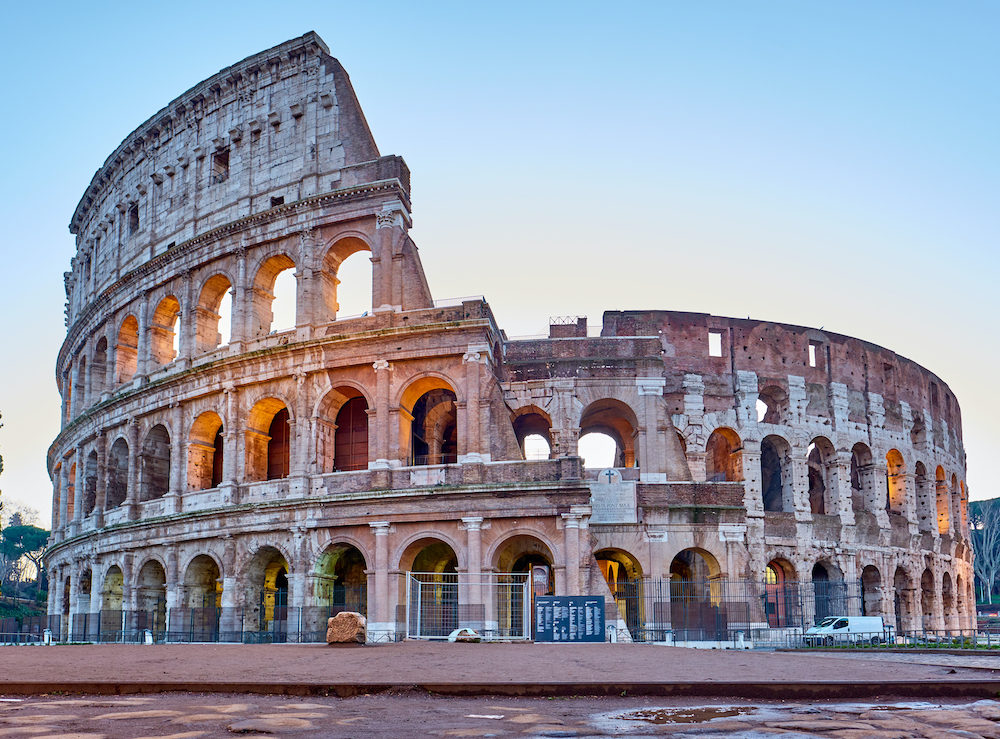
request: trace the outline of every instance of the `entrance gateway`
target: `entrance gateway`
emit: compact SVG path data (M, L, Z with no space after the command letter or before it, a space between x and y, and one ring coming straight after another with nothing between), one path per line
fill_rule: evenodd
M450 572L411 572L406 572L406 637L412 639L446 639L457 628L471 628L488 641L511 641L530 640L532 636L532 609L534 593L531 586L532 578L528 572L474 574ZM546 582L539 584L543 596L547 586Z

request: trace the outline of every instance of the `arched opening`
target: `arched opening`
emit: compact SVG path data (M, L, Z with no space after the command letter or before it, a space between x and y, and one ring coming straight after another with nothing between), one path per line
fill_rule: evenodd
M511 573L506 580L511 586L496 593L495 602L495 612L499 630L504 636L524 632L526 624L525 617L530 622L533 617L535 597L554 594L554 581L553 556L547 545L536 537L522 534L514 536L507 540L497 549L493 559L494 570L499 573ZM529 582L530 602L526 604L523 593L524 574ZM498 581L504 582L502 574Z
M373 306L372 295L373 284L371 255L368 244L358 237L348 237L339 240L331 246L325 257L323 265L323 299L328 320L358 316L371 311Z
M363 470L368 466L368 445L369 441L368 402L358 389L348 386L340 386L328 392L318 406L316 418L317 448L317 458L320 472Z
M168 432L162 424L157 424L147 434L141 448L140 461L139 497L140 501L147 501L160 498L168 492L169 488L170 462L170 441Z
M712 432L707 441L705 461L706 469L706 480L710 482L737 482L743 480L742 457L742 444L737 434L730 428L717 428Z
M781 628L796 625L799 612L799 603L795 569L786 559L774 559L769 562L765 569L764 576L765 596L764 601L765 613L769 626L773 628Z
M935 505L927 477L926 466L919 461L914 464L914 481L917 519L919 531L932 531L936 525L936 518Z
M224 458L223 429L222 421L218 414L212 411L207 411L200 414L193 423L189 434L188 455L188 489L193 490L202 490L214 488L221 484Z
M913 588L909 577L903 567L897 567L894 574L893 584L894 590L895 623L897 633L912 628L913 621L912 602Z
M721 570L715 557L704 550L692 548L680 551L672 560L670 566L670 596L671 624L675 639L682 641L699 640L715 640L724 638L728 631L728 615L721 598Z
M147 629L153 633L154 641L162 641L164 635L166 622L166 578L163 566L157 560L148 560L139 571L136 583L136 610L134 624L135 631L139 633Z
M85 356L81 356L78 361L77 366L77 375L78 381L76 393L77 401L77 409L78 413L83 412L88 407L87 390L89 380L87 374L87 361Z
M585 467L601 469L611 467L623 468L639 466L635 445L638 425L637 418L631 408L623 402L613 399L604 399L593 402L581 414L578 452L584 459ZM607 453L612 448L608 440L613 444L613 454L609 460Z
M100 632L103 634L109 631L119 631L121 627L119 615L122 609L123 602L124 579L121 569L116 565L112 565L106 572L101 592L102 627ZM112 628L105 628L105 620L103 616L105 612L109 612L108 625Z
M98 460L96 451L91 451L87 457L84 469L84 481L83 512L85 516L89 516L94 510L96 506L97 492Z
M76 497L75 493L77 473L77 465L75 461L70 465L67 481L67 488L66 523L72 522L74 518Z
M367 615L367 564L361 551L351 544L337 543L327 547L316 564L316 575L317 581L314 595L317 605L323 609L323 615L327 618L341 612L352 611Z
M290 456L290 418L288 410L282 401L274 398L266 398L256 402L249 415L246 436L246 453L245 464L247 481L279 479L287 476L289 472Z
M209 555L199 554L189 564L184 574L182 607L171 609L171 640L195 642L209 642L218 640L223 587L220 570L216 561Z
M171 295L162 299L153 313L152 321L149 329L151 354L153 362L159 365L164 365L173 361L178 354L179 342L179 328L180 306L176 297Z
M928 568L922 572L920 586L921 590L922 628L925 630L932 630L936 627L934 610L935 592L935 579L931 570Z
M845 600L846 590L841 571L830 562L817 562L814 566L811 575L815 609L815 617L817 622L829 616L843 615L847 613Z
M641 566L637 559L630 554L620 549L604 549L595 553L595 558L618 609L619 617L626 625L634 640L641 640L644 621L643 605L644 607L642 572Z
M901 453L895 449L891 449L886 456L886 510L900 514L904 513L906 490L905 466Z
M789 512L794 510L794 502L790 458L790 447L784 439L775 435L768 435L761 443L760 469L763 504L764 511L777 512Z
M119 330L115 351L115 370L116 382L120 384L130 382L137 371L138 363L138 322L134 315L128 315L124 320Z
M815 437L807 449L808 493L811 513L816 514L836 513L836 508L832 498L836 491L837 487L832 471L836 453L832 444L826 437Z
M407 413L400 413L401 423L405 425L409 416L409 429L401 430L401 439L406 438L409 442L407 465L420 465L452 464L457 462L458 439L457 430L457 397L454 389L438 378L424 378L425 381L417 381L404 395L403 408ZM416 389L428 386L428 389L415 398L410 406L406 400L414 395Z
M401 559L400 569L411 572L411 605L416 599L417 607L410 607L408 615L410 632L428 636L445 637L458 627L458 613L459 587L457 575L458 558L455 552L447 543L433 538L424 538L410 545ZM472 621L482 621L475 614L469 613ZM469 611L478 604L469 604ZM416 598L412 592L417 589Z
M196 350L201 353L210 351L221 345L228 344L231 338L232 312L232 286L229 279L221 274L216 274L208 279L203 286L199 298L195 316Z
M128 477L129 453L127 442L123 438L118 438L111 447L107 461L107 471L106 508L110 509L121 505L126 501Z
M783 424L787 422L789 405L787 393L780 387L775 385L769 385L759 391L756 406L758 423Z
M263 546L254 555L249 563L244 581L245 585L244 606L250 617L245 620L249 625L256 622L259 641L284 642L287 634L287 614L289 586L288 577L289 569L287 561L279 550L271 546Z
M257 272L252 290L252 335L257 337L294 328L296 324L296 300L297 284L295 264L289 256L281 254L273 256L266 260Z
M367 469L369 456L368 441L369 424L368 419L368 405L366 399L358 394L343 404L337 414L334 444L334 471L355 471Z
M863 568L861 576L862 604L862 616L884 616L882 602L882 579L879 570L873 565L869 565Z
M871 450L864 444L859 442L854 445L852 449L851 466L850 471L852 495L852 506L854 511L869 511L869 501L871 497L873 468Z
M548 459L551 455L551 419L545 412L534 406L530 406L523 408L519 408L512 416L512 424L518 445L525 460L535 460Z
M951 630L955 628L954 596L951 577L948 572L944 572L942 576L941 591L943 626L944 629Z
M936 502L938 530L941 535L948 535L950 528L950 513L949 508L950 492L943 467L938 466L936 470Z
M95 401L99 400L101 396L106 390L106 377L108 357L108 342L106 337L102 336L98 341L96 345L91 364L90 386L91 396Z

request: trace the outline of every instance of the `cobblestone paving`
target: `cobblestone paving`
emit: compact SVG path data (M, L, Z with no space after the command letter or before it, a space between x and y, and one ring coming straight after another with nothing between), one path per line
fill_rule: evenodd
M714 703L653 699L571 698L567 699L439 698L420 693L365 696L347 699L327 698L299 699L271 696L168 693L154 696L107 697L57 696L0 699L0 737L28 737L34 739L97 739L121 737L136 739L189 739L226 736L349 737L516 737L670 736L679 739L819 737L833 739L925 739L1000 737L1000 701L927 703L919 702L877 701L862 703Z

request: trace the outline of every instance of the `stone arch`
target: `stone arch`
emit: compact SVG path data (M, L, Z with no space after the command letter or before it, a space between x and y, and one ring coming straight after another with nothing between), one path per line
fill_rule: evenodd
M152 630L155 638L165 630L166 622L166 570L159 558L152 556L147 558L138 570L135 580L136 627L140 632L145 629Z
M594 553L594 557L616 605L619 617L625 624L634 638L639 636L647 617L644 611L645 600L643 596L644 586L642 565L638 558L621 548L604 548Z
M743 480L742 456L742 443L738 435L733 429L726 427L718 427L712 431L706 443L705 452L706 480L710 482L717 481L738 482Z
M107 390L106 383L106 379L108 359L108 342L107 337L102 335L97 341L92 357L90 375L90 390L91 396L95 401L100 400L101 395Z
M189 433L187 478L189 490L203 490L218 487L223 478L224 448L224 429L222 420L217 412L209 410L201 413L193 422Z
M313 590L313 596L317 605L326 606L330 615L343 611L354 611L365 615L367 611L367 560L363 551L357 545L339 540L328 543L317 559L314 569L315 582Z
M105 633L103 612L119 612L123 610L124 596L124 579L121 567L112 563L105 572L101 584L101 589L102 633ZM120 631L120 622L114 623L112 631Z
M209 609L216 610L221 608L223 589L223 576L221 564L212 554L201 552L190 558L185 567L183 580L184 586L184 604L187 608L196 609Z
M782 628L794 625L800 613L798 592L797 573L793 564L779 555L771 559L764 568L764 607L766 620L771 628Z
M897 633L913 628L914 624L913 605L913 599L914 589L911 578L903 566L897 566L893 577L894 601Z
M535 405L528 405L515 409L511 415L512 424L515 436L522 455L525 459L534 458L550 458L552 453L551 418L548 413ZM544 448L544 456L541 454Z
M873 482L874 469L870 447L862 442L858 442L852 447L850 472L852 495L852 506L855 511L870 511L872 507L872 501L874 497Z
M921 598L921 610L922 614L921 627L925 630L933 630L936 625L935 606L936 594L937 596L934 575L930 568L925 568L921 576L920 584Z
M590 434L600 434L609 438L615 445L613 464L609 465L598 463L598 467L638 467L640 462L637 457L636 442L638 431L638 421L634 410L627 404L620 400L612 398L603 398L592 402L584 408L581 414L579 436L581 440ZM587 461L588 466L592 465L593 461Z
M459 558L464 552L451 537L436 531L424 531L410 537L398 548L394 560L399 563L398 570L403 571L446 573L453 573L466 564ZM417 569L417 567L432 567L427 570Z
M835 473L836 451L829 439L823 436L817 436L812 440L807 448L808 492L811 514L832 514L837 512L836 497L838 487Z
M220 271L207 278L203 283L195 310L195 347L197 352L202 353L210 351L228 342L231 337L231 328L229 337L224 336L220 328L223 316L222 311L224 299L229 293L230 312L232 308L232 291L233 281L228 275Z
M757 416L758 423L763 423L779 425L788 423L789 403L788 394L781 386L771 384L758 391Z
M290 269L296 269L295 261L285 253L279 252L265 257L260 262L255 274L250 292L250 317L251 321L250 332L251 337L261 337L271 333L274 320L273 304L276 296L274 291L276 282L280 274Z
M864 567L861 574L862 606L862 615L869 616L885 616L883 609L882 577L878 568L871 564Z
M886 455L886 510L901 514L905 512L906 488L906 469L902 454L896 449L890 449Z
M361 470L367 469L369 457L369 412L371 402L367 394L361 387L352 383L338 385L327 392L318 403L316 409L316 458L322 472Z
M115 376L117 384L129 383L137 372L138 364L139 323L134 315L128 314L123 320L119 328L115 350Z
M816 621L829 616L843 615L847 613L845 598L846 594L846 589L841 569L831 560L822 558L813 565L811 576Z
M698 547L690 547L680 551L672 558L669 571L671 581L685 582L714 580L722 577L722 569L716 556L708 550Z
M951 630L955 628L956 615L955 608L955 599L951 576L949 572L945 571L942 575L941 580L941 593L942 625L945 630Z
M150 357L156 365L165 365L173 361L177 356L177 342L179 333L180 303L174 295L168 295L162 298L153 312L151 323L149 327Z
M289 592L289 584L288 575L291 570L288 557L281 546L271 543L258 546L244 564L242 577L243 585L242 601L246 615L245 620L248 624L256 625L259 633L270 633L273 640L282 640L287 630L287 612Z
M246 435L245 478L248 482L284 478L290 472L291 428L292 420L288 405L281 399L270 396L261 399L256 402L248 415Z
M171 454L169 433L164 424L156 424L147 433L141 447L139 462L139 500L143 502L163 497L169 491Z
M91 450L86 459L83 472L83 515L88 516L92 514L96 506L97 500L98 458L96 450Z
M320 276L323 314L316 319L323 321L337 320L338 314L342 312L340 292L342 269L348 261L352 264L357 260L368 258L367 290L360 291L367 293L367 304L361 309L366 312L373 309L373 278L371 266L371 256L373 250L366 237L358 232L339 234L329 245L323 257ZM364 256L361 252L368 252L368 257Z
M454 385L447 381L439 374L423 376L411 381L401 393L400 402L400 426L400 440L401 452L409 465L448 464L457 462L458 446L457 393Z
M127 496L129 457L129 449L127 441L120 436L113 443L108 454L107 463L106 508L110 509L122 505L125 501Z
M936 506L938 527L938 531L941 535L945 535L949 533L951 525L949 505L950 499L950 492L948 485L944 468L939 465L936 469L935 479L936 491Z
M779 436L771 434L765 437L761 443L760 468L763 511L782 512L794 512L794 493L790 454L790 446L786 440Z

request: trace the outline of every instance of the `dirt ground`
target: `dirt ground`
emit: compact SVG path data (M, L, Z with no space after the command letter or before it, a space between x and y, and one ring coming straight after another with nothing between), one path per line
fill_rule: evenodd
M268 685L291 683L411 686L441 683L470 683L481 684L633 682L687 683L735 682L858 682L979 680L1000 678L1000 658L937 658L938 664L922 664L917 656L882 653L876 658L837 659L832 654L697 650L647 645L607 644L464 644L406 642L394 644L344 648L321 645L87 645L0 647L0 691L16 682L80 683L82 690L87 682L232 684L239 683Z

